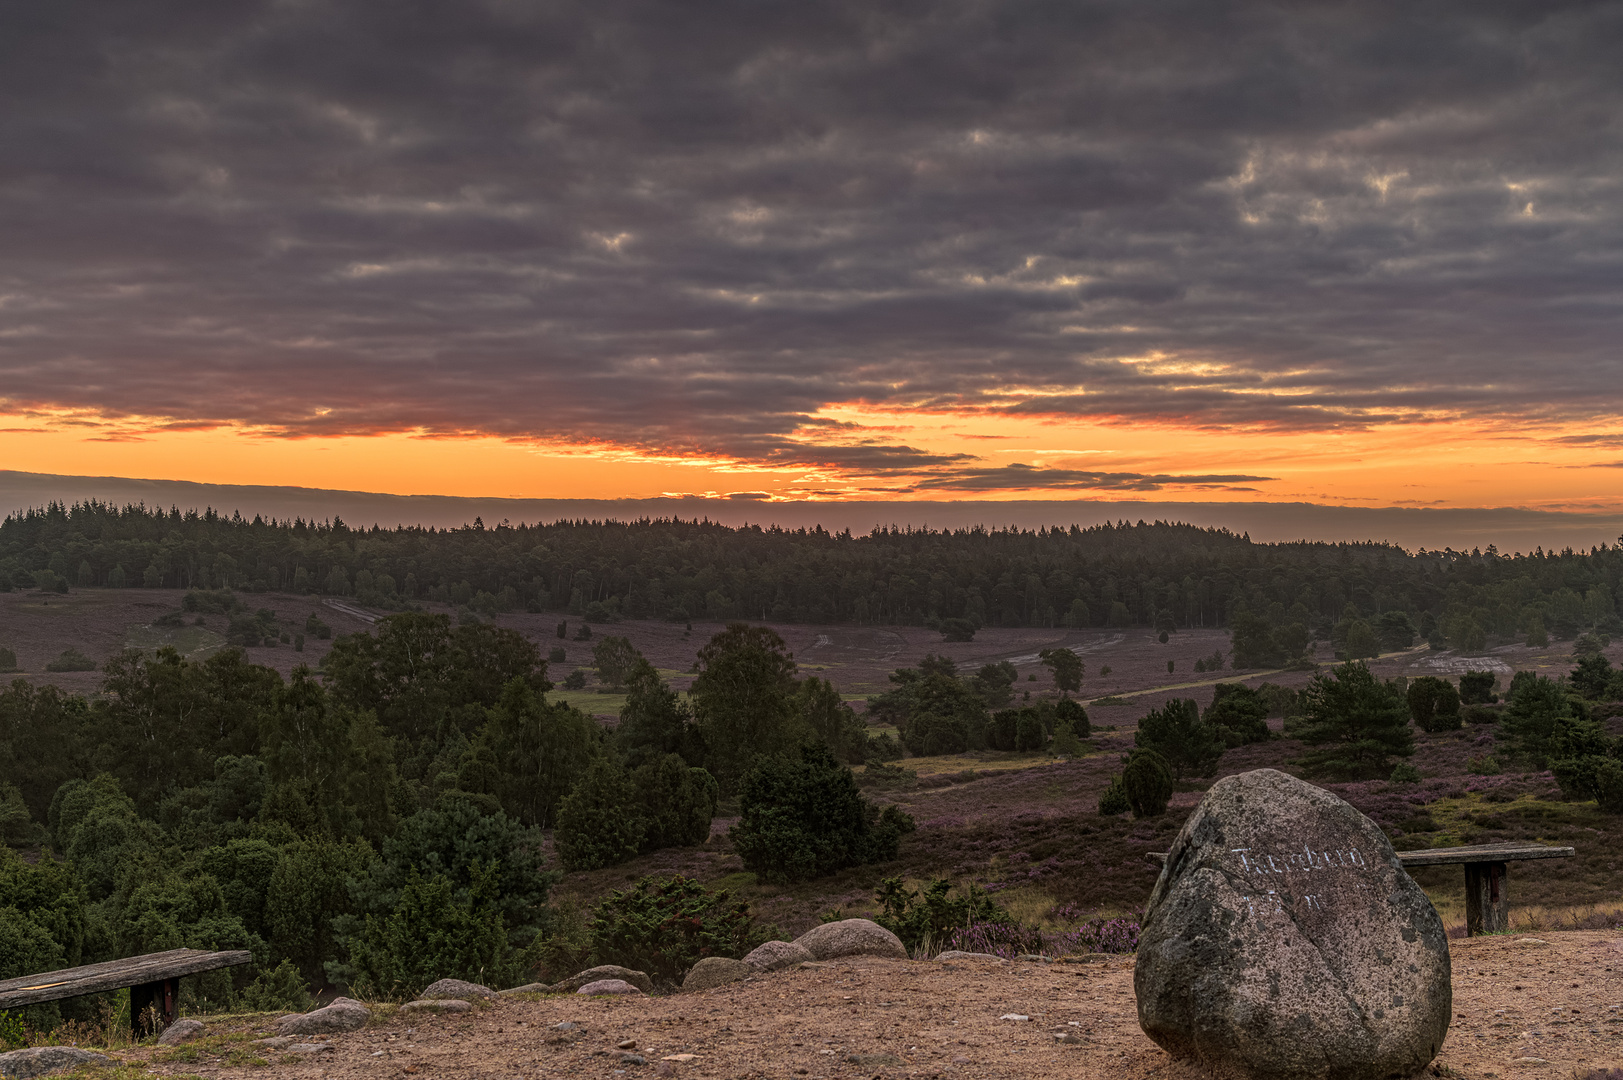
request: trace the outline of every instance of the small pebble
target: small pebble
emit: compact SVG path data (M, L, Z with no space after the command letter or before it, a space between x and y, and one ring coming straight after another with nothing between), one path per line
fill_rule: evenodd
M617 1048L623 1050L632 1050L636 1048L636 1040L632 1037L621 1041L617 1044Z

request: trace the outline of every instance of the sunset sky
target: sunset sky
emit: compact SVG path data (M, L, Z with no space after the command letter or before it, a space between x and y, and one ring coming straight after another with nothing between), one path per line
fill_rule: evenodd
M281 0L264 3L60 1L0 14L0 469L429 494L575 499L705 495L747 500L1135 499L1623 512L1623 5L1612 3L1259 4L1198 2L752 3Z

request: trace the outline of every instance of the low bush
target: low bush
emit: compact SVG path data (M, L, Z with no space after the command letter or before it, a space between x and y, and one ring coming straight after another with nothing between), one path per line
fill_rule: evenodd
M1172 771L1161 754L1153 750L1141 749L1132 752L1121 776L1122 787L1135 818L1155 817L1164 814L1173 792L1174 782Z
M584 774L560 804L555 832L555 846L561 866L571 872L597 869L626 862L638 854L648 825L638 809L636 788L618 760L600 756L590 764Z
M1461 696L1450 681L1433 676L1420 676L1409 681L1405 695L1411 718L1417 727L1426 732L1435 733L1457 730L1462 726Z
M992 924L1013 925L1013 917L974 884L968 884L957 896L952 895L951 882L944 878L934 879L921 890L907 889L900 877L882 880L875 897L882 910L874 920L898 936L911 955L928 956L948 947L944 944L954 931L975 925Z
M1098 812L1105 816L1114 816L1126 813L1132 808L1122 781L1122 777L1118 774L1113 779L1101 797L1098 806Z
M609 893L595 908L589 931L592 954L598 964L615 964L642 971L666 984L679 984L696 962L710 956L741 958L764 939L758 931L746 902L735 900L728 890L710 891L692 879L680 875L668 877L646 876L625 890Z
M46 671L54 673L92 671L96 670L98 666L95 661L75 648L68 648L56 658L46 664Z
M297 968L290 960L285 959L274 969L264 970L241 994L241 1004L246 1010L258 1012L304 1012L310 1008L312 1000L305 983Z
M878 761L870 761L862 773L857 774L857 782L860 787L884 790L906 790L918 787L920 782L916 771Z
M8 648L0 648L0 673L10 673L19 671L17 658L15 652Z
M823 743L806 743L800 748L797 758L779 757L766 760L746 774L740 785L740 817L729 834L745 866L770 883L796 881L827 875L850 866L894 860L901 835L914 830L913 819L893 804L880 809L861 797L852 770L836 760Z
M475 866L475 884L467 901L457 901L451 881L441 873L424 880L413 869L393 912L384 917L367 915L360 933L349 939L350 963L345 974L352 989L363 997L391 1000L409 1000L437 978L459 978L481 983L504 982L520 965L508 961L507 938L497 901L496 867L486 870Z

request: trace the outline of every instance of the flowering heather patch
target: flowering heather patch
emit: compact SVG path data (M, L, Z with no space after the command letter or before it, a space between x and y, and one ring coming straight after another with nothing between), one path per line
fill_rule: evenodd
M1068 953L1136 953L1142 923L1136 918L1118 917L1109 919L1097 919L1071 930L1045 936L1052 951L1061 955Z
M1043 932L1033 928L986 922L978 922L953 931L949 936L943 951L961 951L988 954L1010 959L1019 955L1043 952L1045 944Z

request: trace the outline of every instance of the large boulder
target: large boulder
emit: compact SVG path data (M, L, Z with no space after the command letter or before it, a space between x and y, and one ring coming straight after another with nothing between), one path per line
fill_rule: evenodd
M814 928L795 940L817 960L825 960L854 955L866 955L899 959L908 959L906 949L896 935L870 920L860 919L848 919L824 924Z
M1261 769L1217 781L1175 838L1147 907L1134 968L1140 1024L1147 1035L1174 1056L1197 1060L1218 1076L1264 1080L1371 1080L1415 1075L1437 1055L1447 1031L1451 1007L1450 961L1444 926L1429 900L1403 869L1383 832L1369 819L1331 793L1275 770Z
M20 1049L0 1054L0 1075L10 1080L22 1080L89 1065L112 1065L117 1063L107 1055L72 1047L49 1046Z
M756 972L769 972L795 966L816 959L805 946L795 942L773 940L764 943L743 957L743 962Z
M690 992L707 989L737 981L755 972L753 968L743 961L722 957L707 957L698 961L689 971L682 984L682 990Z
M358 1002L346 997L338 997L327 1006L304 1014L296 1014L282 1018L277 1025L278 1032L283 1035L304 1035L341 1032L355 1030L365 1026L370 1015L367 1009Z
M646 973L614 965L602 965L584 971L547 987L546 993L571 993L590 983L605 980L620 980L628 983L646 993L653 993L653 982Z
M486 986L458 979L445 978L437 981L427 987L417 996L421 999L455 999L470 1001L496 998L497 992Z

